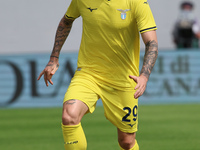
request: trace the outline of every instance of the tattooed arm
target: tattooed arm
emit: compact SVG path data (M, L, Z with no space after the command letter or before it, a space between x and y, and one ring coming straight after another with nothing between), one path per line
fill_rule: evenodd
M56 36L55 35L55 40L53 50L51 56L52 57L59 58L59 55L62 47L64 43L70 32L72 25L72 24L74 20L70 19L68 19L64 16L61 20L57 29Z
M48 82L53 85L53 83L51 79L53 75L54 75L57 70L59 66L59 55L62 47L64 43L70 32L72 25L72 24L74 20L68 19L64 16L61 20L58 26L56 34L55 39L53 50L51 54L50 59L44 70L41 72L38 78L38 81L44 74L44 80L47 87L49 85Z
M148 34L148 32L143 34L143 36L142 34L143 40L145 44L145 53L144 58L143 65L140 75L143 75L148 79L153 68L155 64L157 58L158 52L158 45L156 35L156 31L150 31Z
M151 31L143 33L142 32L142 37L145 44L145 52L143 64L141 72L139 77L133 76L130 75L130 79L131 77L137 84L135 88L136 92L135 91L134 97L137 98L141 96L144 92L146 88L146 85L152 70L156 61L158 53L158 44L157 40L156 31Z

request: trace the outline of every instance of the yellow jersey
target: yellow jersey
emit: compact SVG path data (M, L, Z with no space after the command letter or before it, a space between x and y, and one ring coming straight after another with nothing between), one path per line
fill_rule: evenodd
M83 21L83 27L82 38L78 58L78 70L80 70L91 75L104 84L118 89L123 90L133 89L136 84L133 80L129 78L129 75L139 76L140 39L139 32L141 33L157 29L150 7L147 0L72 0L70 5L65 15L66 18L75 19L81 16Z

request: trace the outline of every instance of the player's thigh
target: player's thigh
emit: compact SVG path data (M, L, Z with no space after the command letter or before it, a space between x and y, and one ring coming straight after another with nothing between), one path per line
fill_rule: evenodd
M138 100L134 98L134 90L132 91L126 91L114 90L109 92L109 90L103 94L105 95L102 99L104 107L106 118L110 121L121 131L125 133L133 133L137 131L138 125Z
M93 82L90 80L83 78L75 76L72 80L68 89L64 97L63 106L63 116L64 118L71 117L80 120L84 114L88 112L92 113L95 109L97 100L99 99L99 97L96 91L98 90L98 86Z

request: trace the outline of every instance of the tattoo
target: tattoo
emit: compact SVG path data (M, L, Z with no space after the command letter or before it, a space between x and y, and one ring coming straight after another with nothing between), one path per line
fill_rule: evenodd
M50 60L48 64L47 63L46 67L49 66L54 66L55 65L53 60ZM56 68L59 68L59 64L56 64Z
M53 64L48 64L45 66L53 66Z
M49 57L54 57L58 59L60 58L56 56L51 56Z
M158 46L157 42L153 40L154 41L149 41L146 45L144 58L143 65L142 69L140 74L142 74L148 78L146 79L148 79L153 68L155 64L157 58L158 52Z
M52 56L59 55L62 47L64 43L70 32L72 26L73 20L65 18L66 17L63 17L59 24L59 26L58 26L55 38L55 41L52 53Z
M70 100L69 100L64 103L67 105L72 105L76 103L76 100L74 99Z

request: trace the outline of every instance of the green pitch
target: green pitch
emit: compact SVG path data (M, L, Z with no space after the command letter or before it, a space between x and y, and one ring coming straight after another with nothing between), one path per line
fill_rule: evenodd
M140 146L140 150L200 150L200 104L187 104L183 105L159 105L139 106L139 130L137 134L137 139ZM62 134L60 125L61 123L61 118L62 108L39 108L37 109L0 109L0 149L3 150L64 150ZM93 114L87 114L83 119L82 123L88 142L88 150L118 150L117 135L116 128L104 118L103 108L98 106Z

